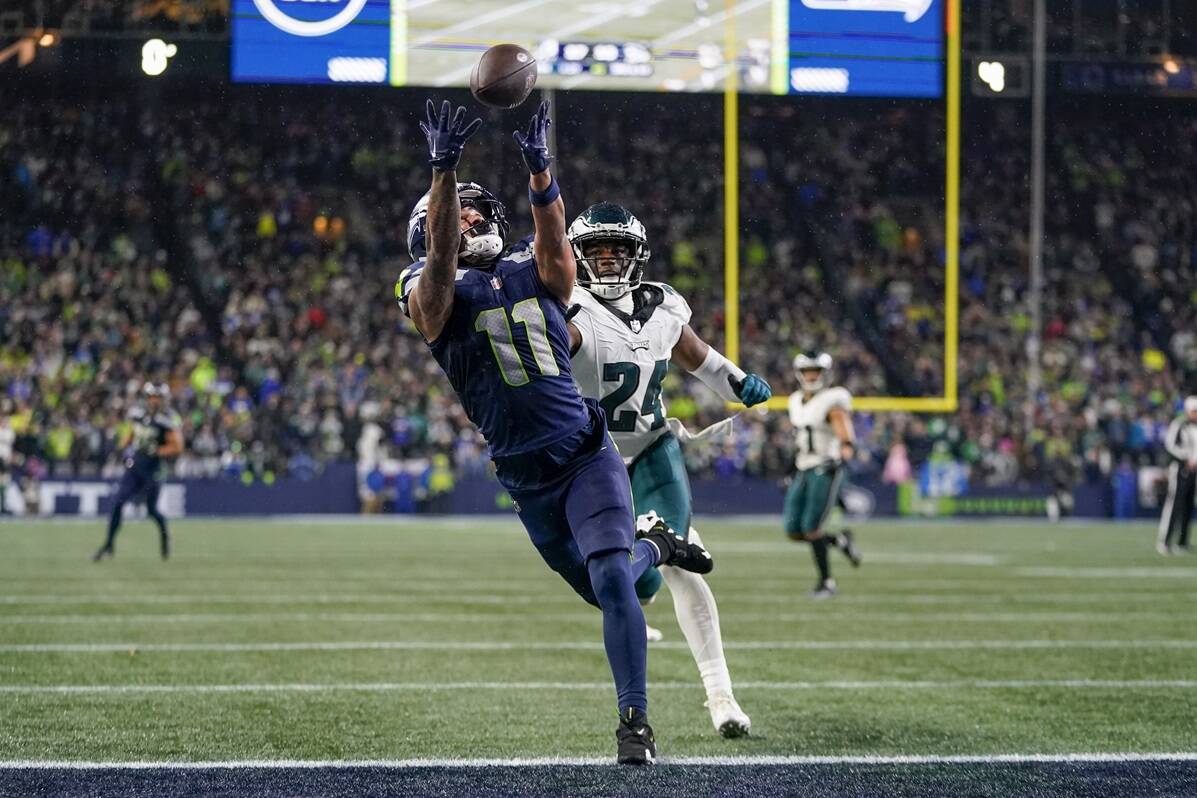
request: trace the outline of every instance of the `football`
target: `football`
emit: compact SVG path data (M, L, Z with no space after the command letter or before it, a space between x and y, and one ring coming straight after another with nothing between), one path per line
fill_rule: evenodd
M500 44L489 48L481 57L471 72L470 86L473 96L480 102L489 106L507 109L517 107L528 97L534 86L537 78L536 60L529 51L515 44Z

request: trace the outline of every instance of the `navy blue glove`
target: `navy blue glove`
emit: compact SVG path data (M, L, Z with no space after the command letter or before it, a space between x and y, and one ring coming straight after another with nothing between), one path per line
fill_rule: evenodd
M772 396L772 392L768 383L762 378L754 374L748 374L738 383L729 375L728 381L736 395L748 408L769 400Z
M474 134L481 124L481 119L475 119L467 125L463 123L466 111L464 106L458 108L455 114L450 118L452 108L449 101L444 101L438 116L433 101L428 100L426 106L426 121L420 123L420 127L428 139L429 161L433 168L441 172L455 170L461 157L465 142Z
M522 133L518 130L513 132L513 138L520 148L524 161L532 175L538 174L548 169L554 158L548 152L547 134L552 122L548 115L549 108L547 101L541 103L537 111L532 117L529 122L526 133Z

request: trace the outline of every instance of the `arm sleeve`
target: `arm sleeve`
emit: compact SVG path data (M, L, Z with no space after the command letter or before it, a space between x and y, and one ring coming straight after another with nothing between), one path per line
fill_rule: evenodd
M709 346L707 355L702 364L692 373L723 399L730 402L739 401L737 396L729 381L729 377L740 383L745 377L745 373L713 347Z

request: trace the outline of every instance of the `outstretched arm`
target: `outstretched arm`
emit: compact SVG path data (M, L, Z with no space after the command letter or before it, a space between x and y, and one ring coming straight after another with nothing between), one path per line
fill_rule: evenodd
M747 374L699 337L687 324L672 351L672 360L704 382L722 398L730 402L740 401L749 407L768 400L772 395L771 388L765 380L754 374Z
M465 143L482 123L477 119L464 125L465 108L460 106L450 118L451 107L448 101L443 102L439 115L429 100L426 107L427 119L419 124L428 139L429 158L433 171L426 222L425 244L426 248L425 266L409 301L409 313L418 330L429 342L439 337L452 311L457 260L461 241L460 202L457 191L456 169Z
M515 131L513 136L521 151L530 173L529 194L535 228L534 251L539 278L562 303L569 303L576 276L576 264L573 252L566 235L565 211L559 188L550 170L553 157L548 153L547 134L551 121L548 115L548 103L543 101L530 121L526 132Z

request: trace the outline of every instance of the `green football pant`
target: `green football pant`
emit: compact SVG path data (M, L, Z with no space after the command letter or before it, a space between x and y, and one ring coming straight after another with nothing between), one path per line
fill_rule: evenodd
M836 501L841 482L841 469L834 465L827 465L797 472L786 494L783 511L784 532L791 536L808 534L819 531Z
M692 500L688 476L679 442L671 433L660 437L635 459L629 469L635 512L637 516L654 510L679 536L688 537L692 512ZM638 597L644 600L652 598L661 587L662 578L657 568L651 568L642 575L635 585Z

